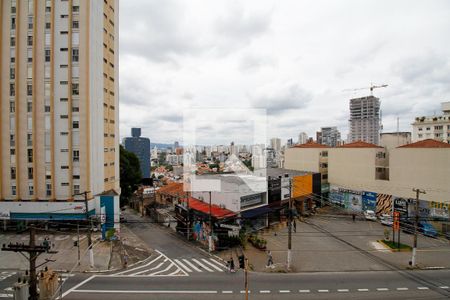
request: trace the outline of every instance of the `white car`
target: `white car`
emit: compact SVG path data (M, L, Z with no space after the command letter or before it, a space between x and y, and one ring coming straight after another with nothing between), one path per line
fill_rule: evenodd
M377 220L375 212L371 210L368 210L364 211L364 216L366 220L375 221Z
M381 224L384 225L388 226L392 226L393 224L392 216L388 214L382 214L380 217Z

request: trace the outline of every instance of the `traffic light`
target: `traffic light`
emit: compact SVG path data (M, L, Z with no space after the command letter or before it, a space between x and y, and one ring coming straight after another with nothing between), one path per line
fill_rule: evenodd
M239 266L241 269L245 269L245 259L244 255L240 255L238 258L239 262Z

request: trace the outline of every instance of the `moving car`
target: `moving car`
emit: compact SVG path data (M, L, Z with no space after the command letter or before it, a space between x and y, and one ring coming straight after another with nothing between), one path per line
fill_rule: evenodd
M380 217L381 224L387 226L392 226L393 224L393 220L391 215L387 214L382 214Z
M364 211L364 216L366 220L375 221L377 220L375 212L371 210L368 210Z
M438 236L438 233L436 229L430 223L426 222L419 222L419 231L423 233L424 235L435 238Z

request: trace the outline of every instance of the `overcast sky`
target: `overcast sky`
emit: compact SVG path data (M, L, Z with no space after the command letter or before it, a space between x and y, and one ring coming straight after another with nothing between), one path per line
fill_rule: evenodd
M202 109L215 108L266 109L268 117L267 137L294 138L295 142L302 130L312 136L323 126L338 126L344 138L348 135L349 98L370 94L369 90L343 93L344 89L368 87L372 84L389 84L387 88L374 90L374 95L382 100L384 132L396 131L398 115L400 119L400 131L411 131L411 124L415 116L439 114L441 102L450 100L450 1L391 1L350 0L346 1L294 1L170 0L120 0L120 137L129 136L131 127L142 127L142 133L154 142L171 142L182 139L183 112L190 108ZM211 124L224 124L218 132L208 132L211 143L248 142L248 130L221 120L222 114L211 114Z

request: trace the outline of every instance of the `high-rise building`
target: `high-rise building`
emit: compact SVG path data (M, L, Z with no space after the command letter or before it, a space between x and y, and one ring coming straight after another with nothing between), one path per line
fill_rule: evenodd
M281 149L281 139L279 138L272 138L270 141L270 145L272 149L276 151L280 151Z
M428 116L416 117L413 126L413 134L412 138L413 142L419 141L427 139L433 139L450 144L450 102L441 102L442 110L443 114L438 116Z
M335 147L340 145L341 137L341 135L337 127L333 126L334 127L323 127L321 128L320 139L321 137L320 143L331 147Z
M150 139L141 136L141 128L131 128L132 137L128 137L124 138L124 145L126 150L131 152L135 154L138 158L140 163L140 167L143 178L150 178Z
M351 144L351 142L362 141L378 145L379 144L381 119L380 116L380 99L373 96L366 96L368 97L355 98L350 100L350 116L349 123L350 127L348 139Z
M90 1L77 0L63 1L13 0L0 0L0 166L0 210L8 209L13 219L18 212L23 216L41 212L58 210L66 215L80 217L85 215L76 203L85 197L77 194L87 191L89 200L100 194L114 195L115 200L120 192L119 175L118 85L118 0ZM95 207L94 202L89 201L89 211ZM40 214L52 218L50 214Z
M299 135L298 142L298 144L304 144L308 142L308 138L309 138L307 133L303 132L302 131Z

